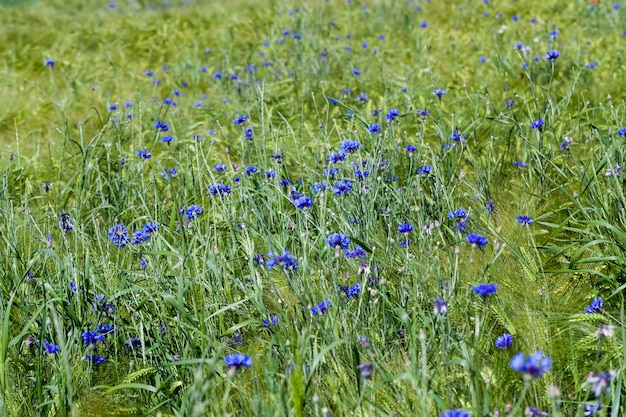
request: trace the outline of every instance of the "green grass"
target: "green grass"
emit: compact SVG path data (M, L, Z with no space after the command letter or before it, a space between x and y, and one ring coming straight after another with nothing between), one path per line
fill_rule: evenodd
M590 11L586 1L472 2L311 2L304 5L287 1L170 4L80 2L54 0L1 9L0 36L0 118L0 415L152 415L437 416L449 409L463 409L473 416L524 415L530 406L557 416L583 416L585 403L597 403L586 381L590 372L616 371L597 415L615 417L623 414L625 351L623 286L626 282L626 200L620 167L624 167L624 116L623 13L604 1ZM551 370L531 382L508 366L513 355L539 350L552 358ZM116 248L108 235L112 226L123 223L131 236L149 221L159 225L147 242ZM331 233L343 233L366 252L363 258L349 259L326 242ZM348 139L359 141L360 148L335 165L326 159ZM269 260L287 249L297 261L297 269L268 268ZM115 327L102 341L86 346L82 334L106 323ZM248 354L254 364L235 373L223 361L231 353ZM497 283L497 293L482 300L471 288L480 283ZM461 232L447 214L463 206L469 223ZM313 198L313 206L302 210L295 207L293 190ZM511 348L497 350L493 341L505 332L514 335ZM339 180L351 180L353 188L343 197L332 192ZM469 231L487 237L484 248L467 243ZM313 315L310 309L326 299L331 303L326 314ZM585 308L598 296L605 302L594 314L585 314ZM361 291L349 298L338 288L358 283ZM434 314L436 297L448 302L447 314ZM599 325L615 326L612 337L597 337ZM202 214L191 220L185 213L192 204L202 206ZM223 197L209 192L219 182L231 187ZM46 355L43 340L58 344L59 352ZM361 364L373 364L372 377L360 375ZM415 227L406 237L397 230L404 222ZM401 115L391 123L384 116L394 107ZM93 354L104 357L102 365L83 360ZM557 49L561 56L546 63L546 52ZM241 127L231 122L242 113L249 119ZM524 227L515 220L519 214L534 220ZM169 124L167 133L155 130L157 120ZM135 155L144 148L153 154L145 161ZM244 171L249 164L259 167L255 176ZM437 87L448 91L440 99L432 93ZM328 183L325 192L313 191L320 182ZM545 121L542 130L530 127L538 119ZM380 133L368 131L373 122L381 125ZM253 140L246 140L245 127L252 128ZM225 163L226 172L217 172L215 163ZM263 324L276 315L278 324Z

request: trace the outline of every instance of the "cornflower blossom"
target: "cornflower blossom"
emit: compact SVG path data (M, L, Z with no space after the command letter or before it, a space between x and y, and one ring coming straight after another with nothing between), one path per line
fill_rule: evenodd
M523 374L527 379L536 379L542 377L544 373L549 371L551 369L552 361L550 357L539 351L536 351L533 355L526 356L522 353L517 354L510 360L510 368Z
M244 368L248 368L252 366L253 362L250 356L243 354L238 353L226 355L224 361L227 366L231 369L235 371Z
M486 283L482 283L476 286L472 286L472 291L476 294L484 298L497 292L497 286L496 284Z

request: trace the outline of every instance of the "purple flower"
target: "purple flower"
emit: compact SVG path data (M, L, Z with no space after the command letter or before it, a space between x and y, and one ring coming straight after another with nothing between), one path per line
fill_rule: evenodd
M346 195L353 187L352 182L348 180L340 180L334 185L333 190L334 194L339 195Z
M551 50L547 52L545 57L546 61L550 61L552 62L559 58L560 57L560 53L556 50Z
M350 239L346 235L338 233L334 233L330 235L329 235L327 239L327 243L332 247L336 249L348 249L348 248L350 244Z
M434 90L433 89L432 94L437 96L440 100L443 96L443 95L447 94L447 90L438 88Z
M509 366L515 371L522 373L526 377L531 379L540 378L543 374L551 369L552 361L550 357L539 351L536 351L535 353L526 357L523 353L516 354L511 360Z
M476 294L484 298L497 292L497 286L496 284L486 283L482 283L476 286L472 286L472 291Z
M202 213L203 209L200 205L191 205L186 209L184 213L185 215L189 220L193 220L197 218Z
M374 134L378 133L381 131L381 127L379 124L375 123L371 124L370 124L368 128L369 133Z
M345 153L354 153L359 150L359 149L361 145L358 141L352 140L345 140L341 145L341 150Z
M296 270L298 267L298 260L290 254L289 250L285 249L281 255L276 255L271 249L267 255L267 261L266 266L268 270L272 269L277 265L282 267L284 271L291 270Z
M370 379L373 374L374 365L370 363L363 363L359 365L357 367L358 371L359 369L359 374L360 378L365 379Z
M533 221L533 219L531 217L523 215L519 215L521 216L517 216L516 219L519 224L523 226L526 226L532 223Z
M235 354L230 354L225 357L224 361L227 366L232 369L237 370L244 368L248 368L252 366L253 362L250 356L243 354L237 353Z
M316 316L325 314L330 306L331 306L330 300L325 300L320 302L316 305L310 308L310 310L312 314Z
M603 299L600 297L598 297L593 299L590 305L586 307L585 312L588 314L592 314L596 312L602 308L603 306Z
M499 349L506 349L510 347L512 343L513 338L511 334L507 333L504 333L504 334L496 338L495 342L495 346Z
M597 375L592 372L589 374L584 384L591 387L591 392L598 398L603 394L611 395L611 380L616 376L616 371L609 371L601 372Z
M539 119L531 122L530 127L534 129L539 129L537 130L542 131L543 127L545 123L543 119Z
M117 224L110 227L108 231L108 236L111 241L115 247L119 248L123 248L129 244L130 240L126 226L122 224Z
M232 122L236 125L242 125L248 121L247 116L243 114L238 114L240 115L236 115Z
M443 315L447 314L448 310L448 303L444 300L438 297L437 297L434 302L434 314L437 315Z

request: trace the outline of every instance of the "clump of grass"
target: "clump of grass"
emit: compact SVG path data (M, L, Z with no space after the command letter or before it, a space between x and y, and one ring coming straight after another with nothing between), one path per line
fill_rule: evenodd
M146 4L48 3L7 9L1 18L0 40L15 47L0 52L5 63L0 94L7 106L0 117L4 151L0 188L0 313L0 411L10 415L296 415L545 415L621 415L624 384L624 222L622 97L610 81L621 78L619 9L606 4L569 4L533 3L531 17L511 2L496 4L357 2L300 5L284 1L264 5Z

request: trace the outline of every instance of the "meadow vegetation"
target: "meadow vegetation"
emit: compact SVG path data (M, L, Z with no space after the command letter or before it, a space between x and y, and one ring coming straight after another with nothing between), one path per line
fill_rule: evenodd
M612 1L416 0L170 2L55 0L23 3L7 1L0 10L0 364L0 416L193 416L216 415L247 416L622 416L625 412L626 197L623 173L626 135L625 85L626 11Z

